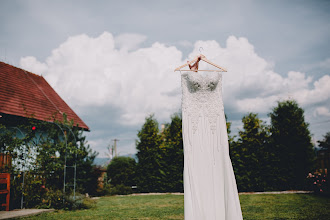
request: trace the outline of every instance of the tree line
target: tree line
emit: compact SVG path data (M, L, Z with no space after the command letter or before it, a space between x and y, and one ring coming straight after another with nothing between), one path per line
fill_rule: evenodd
M304 117L304 110L293 100L279 102L268 115L270 119L270 126L260 119L256 113L248 113L242 118L243 128L236 137L231 135L231 123L227 121L227 128L230 150L230 155L239 192L250 191L295 190L306 189L306 176L315 169L315 155L308 124ZM174 114L171 119L171 123L166 124L164 129L160 132L158 123L153 114L147 117L141 129L137 134L138 138L136 145L138 162L131 158L114 157L107 170L110 183L114 185L123 185L129 187L136 184L138 192L183 192L183 159L182 120L179 114Z
M137 134L138 138L136 143L138 163L133 158L121 157L115 157L108 166L107 171L110 182L113 186L119 185L123 185L130 188L132 185L136 185L139 192L183 192L183 151L182 128L182 121L179 114L174 114L171 119L171 123L165 124L164 129L160 131L158 123L153 114L147 117L141 129Z

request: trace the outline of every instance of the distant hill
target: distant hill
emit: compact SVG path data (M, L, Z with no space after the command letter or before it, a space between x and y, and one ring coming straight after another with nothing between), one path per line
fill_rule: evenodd
M102 166L106 166L108 165L110 161L109 162L109 158L106 158L96 157L93 163L95 165L100 166L104 167ZM119 156L126 157L130 157L136 160L137 162L138 160L136 154L127 154L125 155L121 155Z

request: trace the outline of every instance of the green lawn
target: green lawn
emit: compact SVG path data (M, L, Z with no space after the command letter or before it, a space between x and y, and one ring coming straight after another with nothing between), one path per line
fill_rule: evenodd
M73 219L111 219L115 220L120 219L184 219L183 195L167 195L151 195L129 196L123 196L103 197L98 200L95 208L86 210L72 211L58 211L51 213L46 213L36 216L30 217L24 219L60 219L64 220ZM270 219L274 220L287 219L304 219L313 220L330 219L330 198L322 197L311 194L250 194L246 195L239 195L244 219Z
M240 199L243 215L244 220L265 219L280 220L284 219L315 220L330 220L330 198L322 197L311 194L256 194L254 195L239 195Z

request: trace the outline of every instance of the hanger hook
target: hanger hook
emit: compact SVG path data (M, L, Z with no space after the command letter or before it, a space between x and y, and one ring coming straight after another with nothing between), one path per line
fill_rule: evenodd
M200 47L199 50L200 54L203 50L203 47Z

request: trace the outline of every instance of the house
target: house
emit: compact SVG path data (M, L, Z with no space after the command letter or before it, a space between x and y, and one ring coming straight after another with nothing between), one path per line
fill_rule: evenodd
M63 121L63 114L66 113L68 121L73 120L74 124L80 129L85 131L89 131L89 128L81 119L65 102L48 83L43 77L20 68L15 67L4 62L0 62L0 125L4 125L8 128L15 128L17 131L17 136L22 138L24 131L18 128L18 127L25 124L32 118L35 120L53 123L55 119L59 121ZM11 165L11 161L10 155L6 154L0 149L0 168ZM45 132L41 130L40 133Z
M39 134L34 137L34 141L43 134L48 132L48 125L57 125L62 131L64 136L68 130L63 131L62 129L55 121L62 122L65 113L67 121L73 121L73 125L80 130L89 131L89 127L84 122L67 104L48 83L43 77L0 61L0 125L4 125L6 128L0 127L0 134L6 134L6 130L13 130L17 131L14 138L24 136L28 133L26 129L24 130L21 125L26 125L31 126L32 131ZM12 154L7 152L3 147L7 144L3 141L0 146L0 171L9 173L12 162ZM76 177L76 164L73 166L67 166L67 155L65 152L64 177L63 184L65 193L65 187L71 186L68 181L67 167L74 168L74 194L76 185L75 179ZM22 170L30 161L21 153L17 160L24 161L24 163L16 163L16 165L20 164ZM36 129L33 122L46 122L46 126ZM7 212L9 209L9 189L6 192L7 199L5 204ZM21 195L21 207L23 207L23 193ZM23 173L22 190L24 191L24 175ZM0 198L0 206L5 205L1 203ZM54 154L51 158L57 157ZM10 173L12 176L17 174ZM28 154L34 154L30 152Z
M5 126L14 127L24 123L29 118L33 118L41 121L52 122L56 119L62 121L64 112L66 114L69 121L73 119L75 126L77 123L79 128L89 132L89 128L81 119L65 102L48 83L43 77L0 61L0 124L4 124Z

